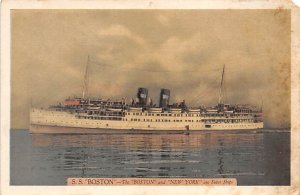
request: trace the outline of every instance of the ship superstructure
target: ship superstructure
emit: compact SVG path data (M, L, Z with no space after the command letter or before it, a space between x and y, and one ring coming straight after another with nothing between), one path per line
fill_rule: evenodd
M262 110L248 105L240 105L218 104L212 107L199 107L193 108L186 105L185 100L179 103L167 104L169 100L170 96L169 90L163 89L161 91L159 106L152 105L146 103L147 91L145 88L139 88L137 93L138 97L138 101L132 101L129 103L124 99L120 100L98 99L68 98L61 104L54 106L50 106L49 109L31 109L31 125L55 126L60 127L78 127L85 128L108 129L146 130L208 130L245 129L254 129L263 128L263 121Z

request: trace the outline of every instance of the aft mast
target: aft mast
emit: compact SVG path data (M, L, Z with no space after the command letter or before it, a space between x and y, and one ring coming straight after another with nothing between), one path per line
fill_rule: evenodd
M218 103L221 104L222 103L223 93L222 94L223 90L222 92L223 86L224 75L225 69L225 63L223 66L222 76L219 90L219 98Z
M87 62L84 78L84 83L82 97L84 100L85 96L86 95L88 94L88 90L89 74L89 68L90 58L88 55Z

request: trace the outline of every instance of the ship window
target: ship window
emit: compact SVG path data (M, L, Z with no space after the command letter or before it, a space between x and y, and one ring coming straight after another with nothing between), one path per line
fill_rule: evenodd
M160 114L157 114L157 116L160 116Z
M172 116L172 114L169 114L169 116Z

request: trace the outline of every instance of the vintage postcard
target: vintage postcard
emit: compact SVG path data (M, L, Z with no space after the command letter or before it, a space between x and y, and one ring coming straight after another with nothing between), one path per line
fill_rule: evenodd
M214 3L207 1L59 1L2 1L1 13L1 193L6 194L133 194L217 194L221 193L262 194L299 194L299 134L300 40L300 9L290 1L228 1Z

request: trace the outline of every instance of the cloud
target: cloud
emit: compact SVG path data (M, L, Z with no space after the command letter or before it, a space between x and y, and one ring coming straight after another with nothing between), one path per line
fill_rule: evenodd
M169 17L167 15L163 14L158 14L157 13L156 18L161 24L166 26L170 24Z
M122 25L118 24L114 24L105 29L102 29L97 32L97 35L101 37L103 36L114 37L126 37L133 40L137 43L141 45L145 45L145 40L136 34L132 33L129 29Z

